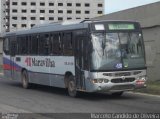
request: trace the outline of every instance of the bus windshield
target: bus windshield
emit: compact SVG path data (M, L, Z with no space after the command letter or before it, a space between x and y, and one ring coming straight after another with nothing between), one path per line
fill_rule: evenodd
M92 42L91 67L92 70L109 70L128 69L132 69L141 68L145 67L145 62L144 47L142 38L142 34L137 32L125 33L127 32L118 32L116 33L92 33Z

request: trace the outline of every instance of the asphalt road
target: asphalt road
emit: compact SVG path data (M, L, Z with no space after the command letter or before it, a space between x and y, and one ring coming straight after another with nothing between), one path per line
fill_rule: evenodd
M108 94L87 94L89 93L81 94L80 98L75 98L69 97L64 89L50 87L37 85L34 87L30 89L24 89L21 87L21 83L0 78L0 112L5 112L26 113L96 113L94 112L103 113L160 113L160 97L158 96L154 96L139 94L137 93L127 92L122 95L122 97L116 98Z

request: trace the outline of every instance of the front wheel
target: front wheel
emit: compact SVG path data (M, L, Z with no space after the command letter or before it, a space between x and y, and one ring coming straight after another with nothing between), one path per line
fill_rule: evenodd
M77 93L76 87L76 83L74 79L74 76L70 75L72 76L69 76L68 85L68 92L69 96L74 97L76 97L78 92Z
M28 74L26 70L25 69L22 73L22 87L26 89L30 88L29 87L29 83Z

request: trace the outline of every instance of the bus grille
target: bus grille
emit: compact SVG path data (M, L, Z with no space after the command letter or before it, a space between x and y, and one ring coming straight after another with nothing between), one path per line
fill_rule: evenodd
M124 83L131 82L135 81L135 78L123 78L125 79L119 78L114 78L116 79L112 79L111 82L114 83Z
M113 90L133 90L135 86L133 85L116 85L118 86L114 86L110 89Z
M104 76L115 77L126 76L137 75L141 73L143 71L136 71L132 72L124 72L110 73L103 73Z
M115 73L115 75L116 77L121 76L130 76L131 74L131 72L124 72L120 73Z

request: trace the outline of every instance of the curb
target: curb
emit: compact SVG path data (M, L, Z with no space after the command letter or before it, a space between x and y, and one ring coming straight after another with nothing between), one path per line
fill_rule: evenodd
M153 97L157 97L160 98L160 95L149 94L147 93L135 92L130 92L130 93L142 95L147 96Z

